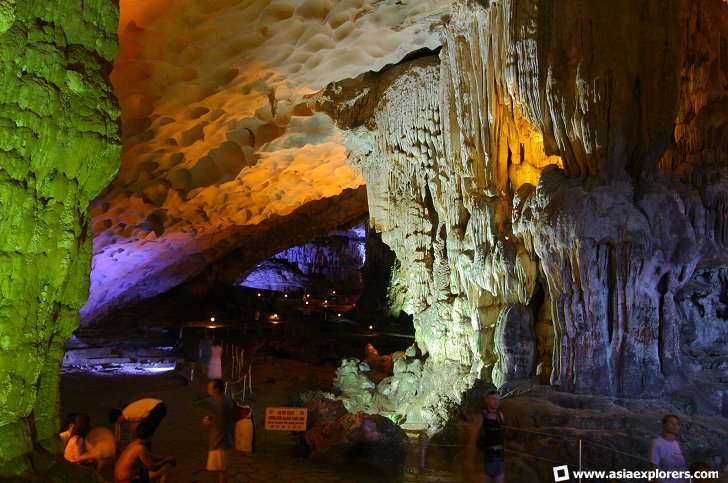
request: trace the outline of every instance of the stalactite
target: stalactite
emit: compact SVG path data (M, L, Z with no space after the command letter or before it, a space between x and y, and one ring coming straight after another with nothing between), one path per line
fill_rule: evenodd
M378 103L370 133L376 140L377 170L390 169L390 186L380 190L371 161L365 173L373 213L390 210L382 238L394 248L413 284L414 316L418 343L426 347L434 367L448 360L469 361L468 374L501 380L514 369L506 337L494 342L494 327L500 315L509 320L517 306L528 306L534 316L537 375L564 390L639 397L677 390L682 383L676 294L689 278L700 256L725 256L724 148L727 139L720 116L708 116L711 107L724 108L723 64L716 70L723 33L726 6L715 0L660 2L642 2L637 8L626 0L613 5L572 1L532 0L483 3L456 1L444 29L438 76L421 85L421 70L398 71L402 78L382 75L381 99L400 101L396 106ZM429 81L440 85L437 104L419 97L433 92ZM544 290L542 307L530 307L536 290ZM694 37L686 38L692 27L684 22L702 25ZM394 186L411 190L415 204ZM623 34L628 31L641 31L640 40ZM661 177L669 170L674 179L668 183ZM438 340L449 334L456 343Z

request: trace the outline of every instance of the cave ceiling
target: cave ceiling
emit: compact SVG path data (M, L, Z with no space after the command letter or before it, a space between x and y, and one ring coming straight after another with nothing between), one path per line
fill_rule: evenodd
M159 294L218 266L215 277L232 280L245 269L284 248L305 241L365 215L368 210L363 175L349 164L343 136L328 114L313 109L312 96L329 85L395 64L414 52L439 49L441 42L439 30L452 2L432 0L256 1L224 0L120 0L119 51L110 77L121 108L123 149L118 177L92 204L94 247L89 301L80 313L85 324L123 305Z

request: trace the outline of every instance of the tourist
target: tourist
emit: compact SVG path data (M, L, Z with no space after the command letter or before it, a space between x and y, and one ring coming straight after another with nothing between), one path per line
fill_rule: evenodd
M165 403L159 399L149 398L144 398L131 403L122 409L114 408L109 413L109 422L115 423L115 436L118 443L120 439L121 425L125 423L131 423L128 428L128 434L133 435L138 424L143 421L148 422L153 436L159 425L168 412ZM147 448L151 451L151 436ZM127 440L131 440L130 436Z
M218 483L226 482L226 471L231 451L234 445L235 406L234 402L224 391L224 386L221 379L209 380L207 389L208 393L213 400L214 408L213 415L203 418L203 424L211 429L207 466L207 470L216 472Z
M87 451L85 439L90 428L90 417L86 414L80 413L75 416L74 422L69 425L70 432L68 441L65 446L64 453L64 458L70 462L85 465L92 466L99 469L102 462L96 453L92 451Z
M128 483L146 481L156 481L163 483L169 481L169 471L176 463L176 458L172 456L165 457L151 453L147 447L153 434L151 423L143 421L137 426L136 433L137 439L129 444L118 458L115 468L114 475L114 483Z
M60 439L63 447L65 448L73 430L74 426L74 422L78 413L70 413L64 418L62 427L63 429L59 434Z
M662 432L660 436L652 440L649 449L649 459L652 471L657 470L675 472L682 472L686 471L685 459L682 453L676 437L680 427L680 421L677 415L671 414L666 414L662 419ZM652 481L663 483L685 483L687 480L683 478L657 478Z
M205 336L199 341L198 357L201 367L202 373L207 375L211 357L211 345L209 337Z
M468 465L475 470L477 476L475 481L501 483L505 482L504 439L503 429L504 415L499 409L500 403L500 397L497 391L492 390L487 392L484 398L484 407L473 416L470 427L470 437L468 445Z
M208 379L213 380L222 378L222 365L221 361L222 351L222 347L218 344L213 342L213 346L211 348L211 355L209 365L208 375Z

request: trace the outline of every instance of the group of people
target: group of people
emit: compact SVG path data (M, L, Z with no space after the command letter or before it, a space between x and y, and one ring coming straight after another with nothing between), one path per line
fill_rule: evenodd
M476 475L480 482L505 483L504 415L500 410L500 395L496 390L490 390L484 397L482 409L474 414L471 420L467 456L470 472ZM651 470L659 470L676 474L680 472L686 472L686 462L676 437L680 427L680 418L673 414L666 414L662 420L662 434L650 442L648 454ZM678 478L657 478L652 481L663 483L686 483L688 479ZM702 463L696 463L689 468L691 472L711 470L708 466Z
M114 424L115 428L114 436L117 442L128 442L116 461L114 472L114 483L130 483L152 481L163 483L169 481L170 470L176 465L176 458L172 456L164 456L152 452L152 439L157 429L167 413L167 407L163 401L152 398L145 398L136 401L122 408L112 409L109 413L109 422ZM213 411L202 420L202 424L210 429L210 440L208 449L207 470L216 473L218 482L227 482L227 469L231 451L235 442L234 430L235 426L235 402L224 392L224 384L220 378L208 380L207 391L213 402ZM100 472L105 458L87 444L86 439L90 424L90 417L85 413L69 415L67 428L59 435L64 446L64 457L70 462L95 466Z

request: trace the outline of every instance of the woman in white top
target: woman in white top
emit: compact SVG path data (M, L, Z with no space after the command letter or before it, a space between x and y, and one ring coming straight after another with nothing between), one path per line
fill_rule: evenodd
M222 379L222 368L221 363L222 347L216 343L211 347L211 356L208 371L208 379L212 380L215 379Z
M96 467L100 463L100 459L95 452L86 450L85 439L90 426L90 417L86 414L79 414L75 417L68 441L65 446L64 455L65 459L73 463L86 464Z

